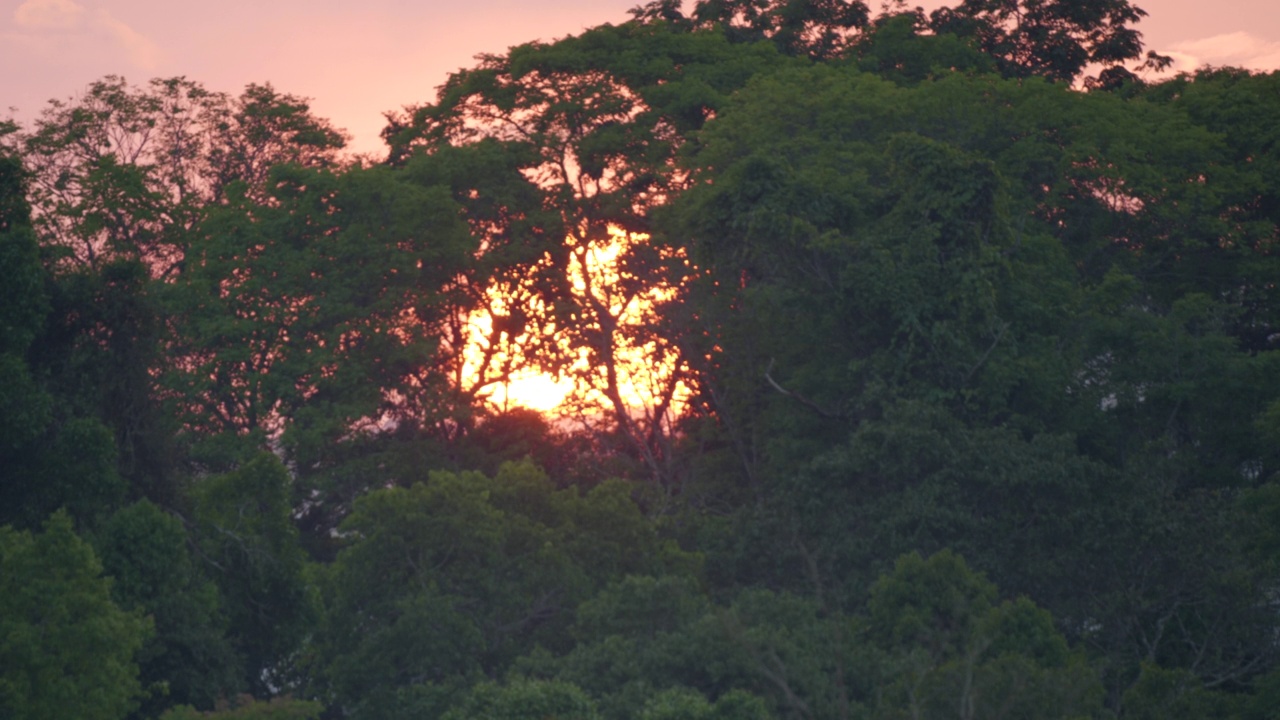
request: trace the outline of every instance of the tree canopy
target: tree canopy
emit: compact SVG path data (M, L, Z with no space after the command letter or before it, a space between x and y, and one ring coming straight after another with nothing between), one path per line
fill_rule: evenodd
M625 720L977 718L1271 718L1280 699L1280 363L1279 74L1218 67L1162 78L1135 25L1146 12L1124 0L966 0L934 12L837 0L656 0L620 22L486 56L387 118L385 158L345 156L345 136L300 98L257 83L231 95L179 77L135 85L111 76L48 108L29 128L0 122L0 640L0 715L114 720L463 718ZM543 413L522 406L511 381L532 376L573 387L562 404Z

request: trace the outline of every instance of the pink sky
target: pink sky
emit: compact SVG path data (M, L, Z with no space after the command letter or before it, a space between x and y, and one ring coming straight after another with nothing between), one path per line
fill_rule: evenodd
M353 134L352 150L378 153L383 111L429 100L450 71L469 65L477 53L497 52L529 40L559 38L605 22L622 23L639 0L364 0L358 3L335 0L221 0L202 5L174 0L0 0L0 118L10 106L19 120L30 120L49 99L70 97L104 74L119 74L140 85L150 78L184 75L214 90L237 92L250 82L269 82L282 91L313 98L313 110ZM1267 70L1280 69L1280 4L1275 0L1136 0L1150 15L1140 26L1149 47L1174 57L1180 69L1227 64ZM953 3L934 0L920 3L927 8Z

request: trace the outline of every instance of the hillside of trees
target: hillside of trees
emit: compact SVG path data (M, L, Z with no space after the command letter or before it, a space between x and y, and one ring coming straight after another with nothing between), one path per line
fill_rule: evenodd
M297 97L262 83L228 95L182 77L136 84L108 75L25 126L0 121L0 662L0 717L16 720L505 720L1276 719L1280 695L1280 75L1217 67L1152 81L1169 61L1144 49L1129 0L966 0L933 13L848 0L654 0L617 23L479 58L428 98L387 116L385 158L352 158L344 135ZM496 388L528 368L572 381L579 390L557 416L491 401ZM641 405L627 391L630 351L652 370ZM620 251L609 277L591 275L586 258L608 246Z

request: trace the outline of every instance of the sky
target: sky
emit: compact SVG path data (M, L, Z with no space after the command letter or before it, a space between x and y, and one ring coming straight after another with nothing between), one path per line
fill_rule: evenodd
M604 23L621 23L641 0L224 0L205 3L164 0L0 0L0 113L28 124L51 99L67 99L81 92L91 81L113 73L139 85L154 77L184 76L214 90L237 93L247 84L269 82L279 91L312 98L312 111L351 133L354 152L380 153L384 112L431 100L450 72L472 65L478 53L497 53L530 40L553 40ZM1260 70L1280 70L1280 4L1275 0L1135 0L1150 15L1138 25L1149 48L1174 57L1176 70L1191 70L1203 64L1240 66ZM955 3L942 0L916 0L927 9Z

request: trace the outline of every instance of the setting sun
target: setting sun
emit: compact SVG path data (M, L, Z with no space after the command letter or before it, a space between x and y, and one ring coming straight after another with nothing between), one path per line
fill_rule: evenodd
M629 233L616 226L610 226L607 239L594 243L571 243L568 277L576 301L605 315L614 329L607 341L613 350L613 357L595 361L587 347L574 347L561 330L550 323L544 332L566 360L560 377L538 369L522 353L533 340L528 330L512 336L494 332L494 317L508 315L517 308L495 288L488 290L488 309L473 313L468 321L470 335L463 376L478 384L493 376L495 367L505 369L505 380L491 382L479 392L495 408L518 406L556 415L590 414L613 404L607 365L611 364L617 397L632 412L644 413L664 398L669 409L678 412L689 397L689 387L679 379L673 352L661 339L642 332L652 323L657 306L674 299L678 286L661 281L637 290L624 268L626 255L649 241L647 234ZM546 312L541 301L529 294L524 296L522 311L539 316ZM680 256L676 261L687 269L688 263Z

